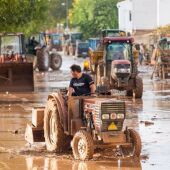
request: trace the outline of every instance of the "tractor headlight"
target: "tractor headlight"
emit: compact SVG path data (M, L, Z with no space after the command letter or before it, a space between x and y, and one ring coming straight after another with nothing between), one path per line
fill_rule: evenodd
M117 118L117 114L115 113L111 113L110 118L114 120Z
M109 119L110 118L109 114L103 114L102 117L103 120Z
M117 119L124 119L125 115L124 117L124 114L117 114Z

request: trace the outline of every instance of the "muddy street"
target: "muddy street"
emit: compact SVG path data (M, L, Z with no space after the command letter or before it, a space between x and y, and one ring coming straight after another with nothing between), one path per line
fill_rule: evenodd
M0 104L0 169L5 170L35 170L89 170L94 169L103 170L107 169L136 170L154 170L158 169L169 170L170 166L169 156L170 150L168 146L170 142L170 130L169 126L170 122L170 81L150 80L151 68L144 66L140 68L140 74L144 81L144 94L142 99L122 98L126 101L127 109L127 118L124 126L134 127L140 133L142 140L142 152L140 160L133 158L129 158L119 159L113 155L110 157L106 151L95 153L94 160L86 162L74 161L71 151L69 151L60 155L52 154L45 151L45 147L43 143L33 146L29 146L24 139L24 134L26 125L31 119L31 113L32 107L44 106L49 93L58 89L59 88L68 87L70 78L69 67L72 63L82 64L83 59L74 59L70 57L64 57L64 62L60 71L54 72L53 71L47 72L41 72L35 71L35 93L1 93Z

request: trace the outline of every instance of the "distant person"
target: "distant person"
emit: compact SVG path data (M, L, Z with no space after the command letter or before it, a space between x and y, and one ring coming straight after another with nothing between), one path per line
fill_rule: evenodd
M144 49L143 44L140 45L139 56L139 64L142 65L144 57Z
M39 44L35 39L35 37L31 37L29 41L29 50L31 54L36 55L36 52L35 47Z
M91 76L87 74L83 73L82 74L81 67L79 65L75 65L75 64L70 67L72 76L72 78L70 82L68 93L68 96L85 96L90 95L94 93L95 93L96 88Z

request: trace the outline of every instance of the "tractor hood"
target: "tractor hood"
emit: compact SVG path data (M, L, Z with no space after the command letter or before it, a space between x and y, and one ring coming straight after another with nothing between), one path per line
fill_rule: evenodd
M130 65L131 64L129 60L114 60L113 62L112 60L112 65Z

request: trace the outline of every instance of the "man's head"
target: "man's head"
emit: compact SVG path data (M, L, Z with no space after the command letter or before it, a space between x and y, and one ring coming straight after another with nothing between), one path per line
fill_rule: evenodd
M74 78L80 78L81 74L81 67L78 65L75 64L70 67L72 76Z

